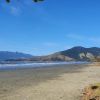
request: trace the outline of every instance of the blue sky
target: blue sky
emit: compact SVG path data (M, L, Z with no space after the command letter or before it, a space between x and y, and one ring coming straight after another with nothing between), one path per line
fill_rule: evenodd
M2 0L0 2L0 51L17 51L31 54L36 55L44 55L52 53L58 51L67 49L74 46L75 46L96 47L94 46L100 47L100 0L45 0L45 2L37 3L32 3L31 0L20 0L20 2L15 2L18 0L13 1L11 4L7 4Z

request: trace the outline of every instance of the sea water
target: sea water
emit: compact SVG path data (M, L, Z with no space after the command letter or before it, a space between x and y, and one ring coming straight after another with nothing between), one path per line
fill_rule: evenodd
M87 64L91 62L85 62L79 61L77 62L53 62L39 63L24 63L10 64L0 64L0 70L6 69L4 70L9 69L15 69L28 68L35 68L42 67L46 67L54 65L61 65L64 64L64 65L68 64L66 65L71 64Z

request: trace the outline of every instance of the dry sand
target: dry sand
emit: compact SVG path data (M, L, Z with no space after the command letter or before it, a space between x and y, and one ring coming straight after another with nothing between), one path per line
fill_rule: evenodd
M47 68L27 69L14 70L0 71L0 100L80 100L81 93L83 88L88 85L91 84L100 82L100 67L95 67L95 64L90 65L86 65L85 64L81 65L59 65Z

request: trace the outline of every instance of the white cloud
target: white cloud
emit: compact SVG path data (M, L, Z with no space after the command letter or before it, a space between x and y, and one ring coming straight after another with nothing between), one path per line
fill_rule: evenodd
M100 38L99 37L87 36L82 35L78 34L67 34L66 37L72 39L76 40L87 41L95 43L100 43Z
M32 49L37 51L38 49L38 51L43 50L45 49L43 48L34 48Z
M68 39L69 38L80 40L86 38L80 35L74 34L68 34L66 35Z
M47 42L43 43L44 46L49 47L57 47L59 45L56 43L50 42Z

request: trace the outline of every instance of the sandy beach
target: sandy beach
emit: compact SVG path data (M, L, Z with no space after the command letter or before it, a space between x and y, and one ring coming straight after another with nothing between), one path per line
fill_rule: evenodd
M96 83L100 82L100 67L98 67L99 65L92 64L88 65L84 64L77 65L74 64L70 65L56 65L52 67L42 68L34 68L26 69L8 70L1 70L0 73L0 100L80 100L81 98L82 89L86 86L90 84Z

